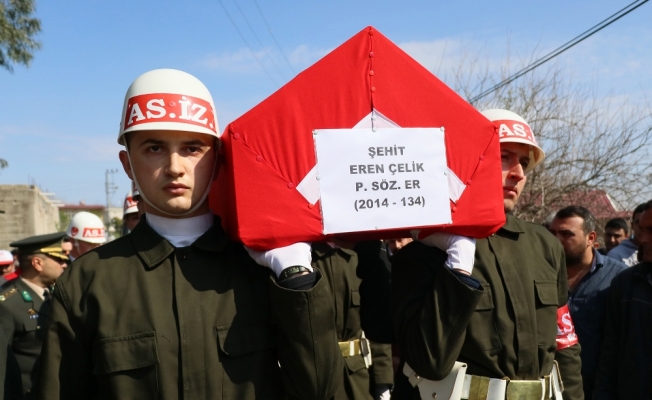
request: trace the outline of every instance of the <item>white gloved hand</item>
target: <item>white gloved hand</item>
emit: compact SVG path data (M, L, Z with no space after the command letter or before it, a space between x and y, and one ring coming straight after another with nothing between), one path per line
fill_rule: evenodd
M377 384L375 390L375 400L390 400L391 396L390 386L383 384Z
M476 239L458 235L440 232L434 233L422 239L418 239L419 230L413 230L411 233L414 239L432 247L436 247L447 252L448 258L445 264L449 268L464 271L470 275L473 269L475 254Z
M245 246L244 246L252 259L258 264L269 268L273 270L278 278L284 269L294 266L302 266L308 268L312 273L311 258L311 247L310 243L300 242L291 245L270 250L264 251L257 251Z

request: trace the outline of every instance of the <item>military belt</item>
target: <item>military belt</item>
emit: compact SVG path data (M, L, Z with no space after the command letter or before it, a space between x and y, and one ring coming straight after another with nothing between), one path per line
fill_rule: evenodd
M365 338L363 333L361 338L343 342L338 342L339 347L342 355L345 358L351 357L357 355L362 355L367 369L372 363L369 340Z
M553 398L553 392L552 388L551 377L547 376L538 380L522 380L494 379L486 377L471 375L466 375L461 398L469 400L492 400L496 399L515 400L547 400Z
M362 354L361 339L357 339L343 342L338 342L341 353L344 358Z

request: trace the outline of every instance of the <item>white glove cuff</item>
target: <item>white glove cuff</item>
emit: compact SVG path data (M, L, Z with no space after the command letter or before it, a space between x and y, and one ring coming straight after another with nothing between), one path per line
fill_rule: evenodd
M253 260L260 265L267 267L273 270L278 278L284 269L294 266L301 266L305 267L312 272L311 259L311 247L309 243L299 242L291 245L270 250L264 251L257 251L244 246L247 251Z
M461 236L457 236L450 246L446 251L448 255L448 258L446 262L446 267L453 269L461 270L466 272L470 275L473 269L475 257L475 239Z

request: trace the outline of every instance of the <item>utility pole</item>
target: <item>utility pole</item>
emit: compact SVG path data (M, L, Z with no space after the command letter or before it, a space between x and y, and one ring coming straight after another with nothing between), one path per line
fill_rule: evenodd
M118 169L107 169L105 175L105 185L106 203L106 207L104 215L105 231L108 237L109 227L110 227L109 210L111 206L111 195L116 191L118 187L114 183L113 179L113 175L118 172Z

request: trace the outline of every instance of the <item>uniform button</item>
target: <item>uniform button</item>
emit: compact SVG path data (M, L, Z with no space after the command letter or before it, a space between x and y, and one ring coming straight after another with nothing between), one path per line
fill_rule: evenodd
M37 326L36 329L39 330L42 328L39 326Z

